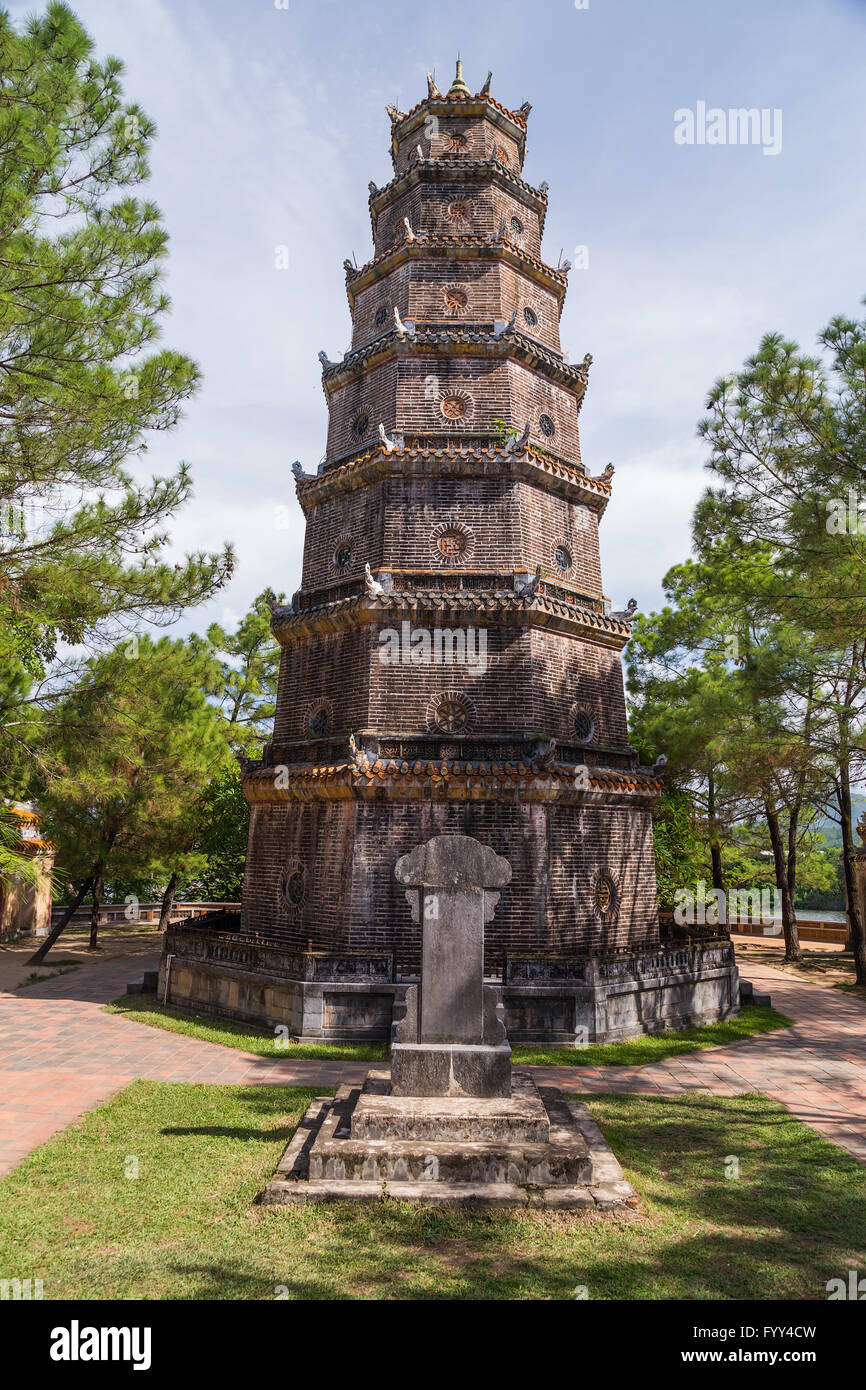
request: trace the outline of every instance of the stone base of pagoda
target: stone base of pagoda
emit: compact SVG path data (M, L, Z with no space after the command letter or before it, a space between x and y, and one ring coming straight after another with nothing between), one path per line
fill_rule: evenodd
M158 999L186 1011L244 1022L306 1042L386 1042L411 980L393 980L393 959L386 953L369 956L304 952L248 934L211 932L181 923L167 931L160 970ZM739 980L731 942L710 940L704 943L665 943L652 950L589 958L527 957L508 960L504 980L488 980L504 1004L506 1032L512 1044L530 1043L569 1047L612 1042L729 1019L740 1011Z

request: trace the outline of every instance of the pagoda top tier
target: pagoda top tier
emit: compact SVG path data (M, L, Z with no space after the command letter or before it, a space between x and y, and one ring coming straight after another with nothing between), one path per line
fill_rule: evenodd
M491 72L478 93L473 94L464 80L462 62L458 57L454 81L446 92L440 92L431 73L427 74L428 96L406 113L391 104L387 108L392 127L392 158L394 169L398 171L414 158L419 144L425 158L466 155L471 158L497 158L521 171L525 155L527 120L532 107L526 102L514 112L501 104L490 95Z

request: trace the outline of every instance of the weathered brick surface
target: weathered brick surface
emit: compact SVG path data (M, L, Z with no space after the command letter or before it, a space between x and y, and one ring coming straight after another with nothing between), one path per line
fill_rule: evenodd
M553 350L560 351L558 295L522 271L493 255L478 260L437 258L404 262L358 293L353 318L352 349L362 348L390 330L394 325L393 310L396 306L402 320L460 323L506 321L518 307L517 328ZM526 308L537 317L537 325L526 322ZM465 305L454 302L462 297L466 299Z
M401 803L338 800L288 807L254 806L250 831L258 851L249 859L244 894L245 928L275 933L295 944L315 950L394 951L405 961L417 955L421 939L393 870L397 859L414 846L438 834L472 834L509 859L513 875L486 930L488 968L496 969L503 955L564 954L620 946L651 937L658 924L650 813L607 807L550 807L529 803ZM593 886L600 862L609 869L624 904L615 922L603 922L594 907ZM280 878L288 861L307 865L304 904L290 911L279 892Z
M478 233L485 235L497 232L503 221L509 242L537 258L540 254L540 220L538 214L518 192L491 184L485 185L468 178L456 178L452 181L412 189L400 196L376 218L375 254L379 255L405 237L404 219L408 219L414 233Z
M574 740L573 711L576 703L590 715L596 728L591 744L621 750L627 745L626 715L618 653L560 633L528 627L435 622L429 626L433 653L437 629L464 634L474 664L411 660L411 646L402 641L404 620L412 633L421 625L395 615L393 620L368 623L345 632L314 634L285 648L274 736L275 746L308 738L309 713L327 704L329 737L347 739L350 732L423 733L434 727L429 718L431 699L455 689L470 699L475 710L464 732L483 735L493 730L505 737L518 737L529 729L564 743ZM391 663L395 633L401 638L401 654L410 651L405 663ZM440 644L445 657L459 645L445 641Z
M408 345L397 355L335 387L329 401L328 457L337 457L374 440L380 422L390 435L395 431L418 441L447 432L456 441L482 435L498 440L501 421L520 430L529 422L530 442L580 465L578 418L580 399L577 392L551 380L522 362L473 354L426 353ZM455 396L462 398L465 414L454 420L443 413L443 403ZM555 434L546 436L540 422L543 414L552 421Z
M402 172L416 162L419 143L424 159L439 159L455 163L461 160L482 160L497 157L509 168L519 173L522 166L521 143L513 131L476 116L468 116L458 111L446 114L434 104L424 116L419 125L401 129L397 137L396 173Z
M243 910L246 928L325 950L393 950L408 962L418 950L417 932L392 871L397 857L436 833L472 834L509 859L514 873L488 931L488 965L494 969L504 954L569 954L652 941L658 930L650 816L653 784L631 776L620 653L627 629L604 624L598 526L608 494L582 481L578 415L585 386L561 359L559 329L565 278L539 259L546 196L484 161L492 158L521 179L526 119L485 97L434 98L393 122L395 182L370 197L375 243L367 266L346 271L355 350L382 343L324 374L330 424L322 485L303 484L308 523L301 586L291 611L274 622L284 648L272 748L244 782L252 813ZM474 636L470 662L383 662L382 635L404 634L402 623ZM397 340L393 307L418 326L466 325L475 341ZM519 432L528 424L533 456L503 453L502 421ZM516 329L533 339L530 355L513 335L491 339L491 326L516 312ZM576 769L584 760L604 774L589 796L575 788ZM398 460L383 473L341 467L360 455ZM544 606L521 594L515 571L544 584ZM364 565L394 586L391 595L365 594ZM396 441L392 454L378 454L378 424Z

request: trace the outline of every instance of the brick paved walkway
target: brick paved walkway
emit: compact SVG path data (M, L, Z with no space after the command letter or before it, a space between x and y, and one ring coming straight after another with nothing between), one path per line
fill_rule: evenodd
M262 1083L330 1087L363 1078L370 1064L306 1060L294 1061L265 1058L148 1026L102 1011L102 1004L123 994L129 980L140 978L145 969L157 969L158 955L144 954L132 958L93 965L13 994L0 994L0 1175L84 1111L96 1107L134 1078L221 1083Z
M12 995L0 995L0 1174L84 1111L100 1104L135 1077L173 1081L291 1084L327 1088L363 1078L369 1064L263 1058L101 1013L101 1004L124 993L126 983L157 963L153 954L93 965ZM759 1089L787 1107L800 1118L866 1162L866 1006L862 1001L750 962L747 974L758 988L771 992L774 1006L795 1019L797 1027L638 1068L534 1068L537 1080L569 1090L644 1092L667 1095L695 1089L726 1096Z
M760 990L771 993L773 1008L795 1020L795 1027L746 1039L726 1047L702 1050L643 1067L598 1067L574 1069L535 1068L536 1079L585 1091L673 1094L692 1089L728 1096L761 1090L810 1125L866 1163L866 1003L840 991L818 986L772 968L750 962L741 966L742 974Z

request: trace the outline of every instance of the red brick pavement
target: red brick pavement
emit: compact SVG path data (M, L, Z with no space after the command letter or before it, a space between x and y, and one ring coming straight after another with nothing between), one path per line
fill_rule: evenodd
M817 986L780 971L750 962L742 971L758 989L771 993L773 1007L795 1020L795 1027L746 1039L726 1047L703 1050L642 1067L535 1068L536 1080L586 1092L621 1092L667 1094L696 1090L728 1096L761 1090L806 1123L866 1162L866 1003L837 990Z
M157 966L157 956L143 955L85 968L13 994L0 995L0 1175L36 1146L137 1077L156 1080L320 1086L326 1089L364 1077L369 1064L269 1059L136 1023L121 1016L102 1012L102 1005L125 992L126 982Z
M152 954L94 965L0 999L0 1174L6 1171L32 1149L137 1077L157 1080L298 1085L327 1088L362 1078L368 1067L363 1063L268 1059L136 1023L101 1011L101 1005L124 992L126 981L157 965ZM757 1090L769 1095L825 1135L866 1162L866 1006L862 1001L750 962L747 973L757 987L772 993L774 1006L796 1020L796 1027L641 1067L562 1067L533 1069L537 1080L572 1091L614 1091L674 1094L693 1089L726 1096Z

